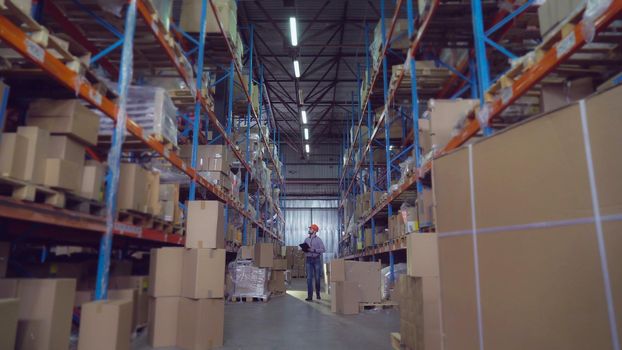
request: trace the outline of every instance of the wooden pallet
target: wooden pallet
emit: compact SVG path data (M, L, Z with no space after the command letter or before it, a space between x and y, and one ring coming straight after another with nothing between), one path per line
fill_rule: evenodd
M25 181L19 180L4 176L0 176L0 195L10 196L15 199L31 202L48 204L54 207L61 208L65 208L66 200L66 196L64 192L55 190L47 187L33 184Z
M234 295L229 297L229 302L238 303L265 303L269 301L270 297L269 293L268 295L262 296L236 296Z
M149 214L144 213L132 210L119 210L117 214L117 221L121 223L136 226L151 228L153 225L153 217Z
M386 302L374 303L359 303L359 309L360 311L371 310L376 310L391 309L397 307L398 307L399 304L395 302L389 301L384 301Z
M160 231L166 234L173 234L175 229L175 225L172 223L164 220L158 217L153 217L152 222L152 224L150 228Z
M90 199L85 198L81 196L71 193L65 193L66 195L65 208L71 210L92 215L99 216L105 216L105 204L101 202Z

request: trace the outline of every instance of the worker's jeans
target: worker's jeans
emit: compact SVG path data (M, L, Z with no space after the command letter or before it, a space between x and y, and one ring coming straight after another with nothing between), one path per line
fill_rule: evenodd
M315 288L318 299L320 295L321 284L320 286L321 280L321 257L306 257L306 268L307 282L308 298L311 299L313 294L313 280L315 279Z

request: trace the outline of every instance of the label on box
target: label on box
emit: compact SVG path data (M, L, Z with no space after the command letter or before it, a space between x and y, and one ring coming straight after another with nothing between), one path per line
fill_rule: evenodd
M558 59L562 57L568 53L576 43L575 33L571 32L570 34L557 44L556 49L557 53L557 57Z
M32 41L26 38L25 42L27 51L30 56L37 61L43 63L45 58L45 50L37 44Z

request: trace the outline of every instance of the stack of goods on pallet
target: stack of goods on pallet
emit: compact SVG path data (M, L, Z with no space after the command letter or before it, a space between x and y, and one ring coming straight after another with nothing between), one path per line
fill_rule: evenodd
M81 104L79 100L58 100L40 99L32 102L29 107L26 120L27 126L19 126L16 133L3 133L0 150L0 175L36 185L42 185L69 192L87 199L101 200L104 173L105 169L103 165L91 161L85 162L85 147L97 145L98 116ZM59 197L63 203L55 203L60 207L64 206L64 197Z
M550 1L545 1L538 7L538 15L540 32L543 37L561 22L568 18L574 13L578 14L581 8L585 7L585 1L581 0L572 0L558 1L548 0Z
M381 278L382 282L381 287L381 292L383 300L390 300L395 299L395 289L397 282L400 278L400 276L407 274L407 264L404 263L394 264L393 271L389 265L381 269Z
M388 239L391 240L404 236L406 232L406 227L404 223L403 217L401 213L393 215L388 218Z
M177 147L177 110L166 90L164 88L148 86L133 86L129 88L127 99L127 113L129 118L141 127L146 135L152 136L160 141ZM114 128L114 121L108 117L100 113L100 126L99 135L112 136Z
M151 255L149 291L150 298L149 313L149 344L153 347L171 347L175 346L185 349L212 348L222 346L224 334L224 299L225 277L224 221L224 205L216 201L189 201L186 228L185 248L168 248L153 249Z
M397 19L395 23L394 30L392 35L391 42L386 45L395 51L400 51L408 49L410 46L410 41L408 35L408 23L407 19ZM374 36L371 44L370 45L370 52L372 57L373 69L375 71L381 62L379 59L383 45L383 23L381 19L377 24L374 31ZM389 30L392 22L391 18L385 18L384 24L385 38L388 37Z
M237 4L235 0L214 0L210 2L216 7L217 16L225 36L229 39L235 51L236 58L239 66L242 66L243 47L241 36L239 35L237 21ZM190 33L199 33L201 28L201 20L202 0L183 0L181 8L180 27L183 31ZM205 33L215 35L213 34L222 35L221 31L211 6L208 4Z
M229 264L228 269L228 294L230 299L256 298L266 301L272 292L281 291L273 288L279 285L272 281L276 262L278 269L281 266L280 261L274 258L274 243L258 243L252 246L248 245L239 248L237 259Z
M291 278L306 278L306 274L305 253L296 246L287 246L286 251L287 267L291 272Z
M183 213L179 205L179 184L160 184L159 187L160 213L160 217L164 220L172 223L175 225L180 225L182 222L182 217Z
M397 281L397 288L396 298L400 306L400 331L402 343L408 348L441 349L440 294L439 265L437 239L437 234L426 234L414 233L407 236L407 259L406 274L402 274Z
M228 145L197 145L196 164L195 169L205 178L210 182L223 188L228 191L232 191L232 187L230 167L230 159ZM192 158L192 145L181 145L179 155L187 164L191 164Z
M138 164L128 163L122 163L120 166L119 186L117 198L117 206L119 211L128 211L152 215L160 215L162 208L162 202L159 200L160 196L160 176L158 172L147 170Z
M376 225L375 228L375 235L373 230L371 227L364 230L362 239L360 241L362 245L361 250L362 248L373 247L374 245L379 245L384 243L387 241L388 233L382 226Z
M274 258L273 263L272 270L268 286L269 290L272 294L280 294L285 293L286 289L286 279L287 261L286 257L278 256Z
M381 288L381 276L380 272L381 266L380 262L370 262L348 261L341 259L337 259L330 262L330 269L331 311L337 313L347 315L359 313L360 303L379 303L382 301Z
M612 318L622 319L620 310L622 290L618 281L622 280L621 224L618 218L622 204L622 169L619 154L611 151L622 149L622 140L617 132L622 126L618 111L622 110L622 87L617 87L544 115L536 117L436 160L434 168L435 191L445 350L485 347L492 349L512 348L519 344L523 348L612 349ZM466 198L459 206L455 199L457 195ZM483 345L478 341L482 333Z
M248 72L242 74L242 80L239 80L236 74L236 80L235 95L236 97L234 101L234 113L241 115L245 115L247 110L248 104L248 100L246 94L243 89L249 89L248 78ZM249 92L251 95L252 108L256 111L258 111L259 105L259 84L253 83L252 87L252 91ZM250 130L251 134L258 134L259 132L253 125ZM265 129L262 133L267 136Z

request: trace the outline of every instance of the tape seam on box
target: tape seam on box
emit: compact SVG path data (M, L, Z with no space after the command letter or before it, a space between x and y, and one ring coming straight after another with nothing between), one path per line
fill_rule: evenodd
M469 173L469 177L471 209L472 231L473 253L474 270L475 278L476 299L477 313L478 331L479 349L484 350L483 335L482 309L481 302L480 276L479 269L478 253L477 230L475 199L474 181L473 152L472 144L468 144L468 155L469 165L468 169Z

